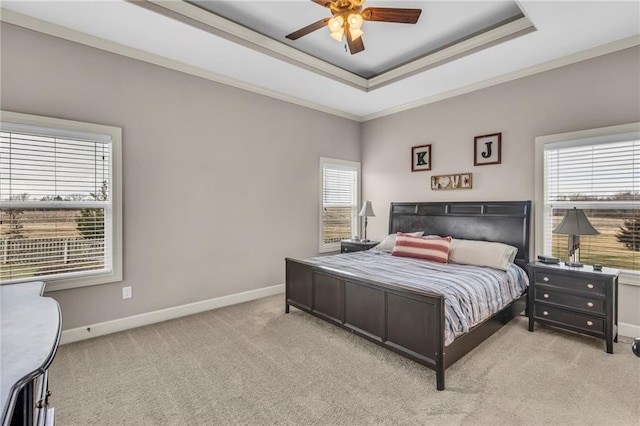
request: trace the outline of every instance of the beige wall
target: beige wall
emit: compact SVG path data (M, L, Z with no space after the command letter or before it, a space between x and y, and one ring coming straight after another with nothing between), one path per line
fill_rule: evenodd
M362 128L363 199L371 199L377 216L369 220L369 238L382 238L388 231L388 205L395 201L534 200L534 141L536 136L588 129L640 121L640 48L633 48L514 81L365 123ZM473 136L502 132L502 164L473 167ZM620 321L640 326L640 287L622 285L620 289ZM430 189L430 175L471 172L473 176L473 190L435 191ZM410 172L410 146L432 144L432 170L428 172Z
M61 303L66 329L284 283L284 256L307 257L318 253L318 173L320 155L359 161L359 124L280 101L8 25L1 24L1 108L6 110L123 127L124 282L49 293ZM121 287L127 285L133 286L133 299L122 301ZM329 131L339 137L325 138Z
M640 121L639 48L630 49L361 124L11 26L2 23L0 52L2 64L0 105L2 109L123 127L124 193L124 282L50 293L61 303L67 329L282 283L284 279L284 256L307 257L318 253L318 156L362 160L364 199L372 199L377 216L369 220L368 237L379 238L386 234L389 201L470 200L533 200L533 140L537 136ZM503 132L502 165L473 167L473 136L495 132ZM473 172L473 190L431 192L428 178L433 174ZM621 286L620 321L640 326L640 287ZM410 173L410 146L433 144L433 171ZM132 285L134 299L122 301L121 286ZM329 130L342 138L325 138Z

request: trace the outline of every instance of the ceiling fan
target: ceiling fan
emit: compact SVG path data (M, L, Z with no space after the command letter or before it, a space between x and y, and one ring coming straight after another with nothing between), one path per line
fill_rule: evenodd
M386 8L376 7L370 7L363 10L362 6L366 0L310 0L331 10L333 18L325 18L285 36L292 41L326 26L331 30L331 37L342 43L343 36L346 35L347 44L352 55L365 50L362 38L363 32L361 28L364 21L371 21L416 24L420 16L421 9Z

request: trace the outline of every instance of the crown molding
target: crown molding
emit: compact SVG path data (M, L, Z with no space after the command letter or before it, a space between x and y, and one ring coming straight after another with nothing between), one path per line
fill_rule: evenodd
M360 117L356 115L267 89L219 74L208 70L127 46L31 17L2 8L0 8L0 21L45 34L130 58L202 78L229 86L244 90L315 110L354 121L360 121Z
M629 37L569 55L496 77L455 89L444 92L389 109L366 115L360 117L360 121L364 122L405 111L454 97L504 83L565 66L580 62L640 45L640 36Z
M529 33L536 30L530 20L522 15L516 18L504 21L461 40L456 41L449 45L431 52L424 56L372 78L368 80L368 91L372 90L444 64L451 61Z
M461 95L532 75L640 45L640 36L633 36L553 60L524 69L417 100L406 104L362 116L346 112L315 103L250 84L210 71L181 62L146 52L40 20L5 9L0 7L0 21L32 30L141 61L188 74L297 105L358 122L364 122L391 115Z
M336 80L362 90L367 90L368 80L355 74L261 34L220 16L189 3L182 1L150 0L142 1L125 0L133 4L162 14L178 21L195 27L212 34L292 64Z

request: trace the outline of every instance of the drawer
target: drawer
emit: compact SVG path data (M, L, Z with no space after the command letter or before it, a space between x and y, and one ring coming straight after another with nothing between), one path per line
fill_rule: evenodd
M546 287L541 285L534 288L534 295L535 301L568 307L581 310L588 313L599 314L605 315L604 299L593 297L571 294L555 291L553 287Z
M605 295L606 281L602 279L595 278L595 279L585 275L567 275L555 273L547 273L544 271L536 270L535 275L535 282L539 284L572 290L581 291L590 294Z
M540 304L536 304L534 308L534 318L561 325L565 325L574 329L591 334L604 335L605 323L604 319L572 312L546 305Z

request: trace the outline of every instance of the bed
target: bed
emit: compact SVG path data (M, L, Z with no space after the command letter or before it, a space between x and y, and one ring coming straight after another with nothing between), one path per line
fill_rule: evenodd
M490 316L461 333L457 333L452 337L447 331L449 325L445 313L447 302L444 294L406 285L400 280L342 267L337 263L322 264L315 259L301 260L286 258L286 278L285 313L289 312L292 306L352 332L434 370L436 374L436 386L439 391L445 389L445 370L527 308L524 293ZM531 209L531 201L503 202L442 202L390 203L389 233L423 231L425 235L451 236L456 239L504 243L517 248L514 265L524 271L529 260L529 233ZM376 256L372 253L351 253L337 256Z

